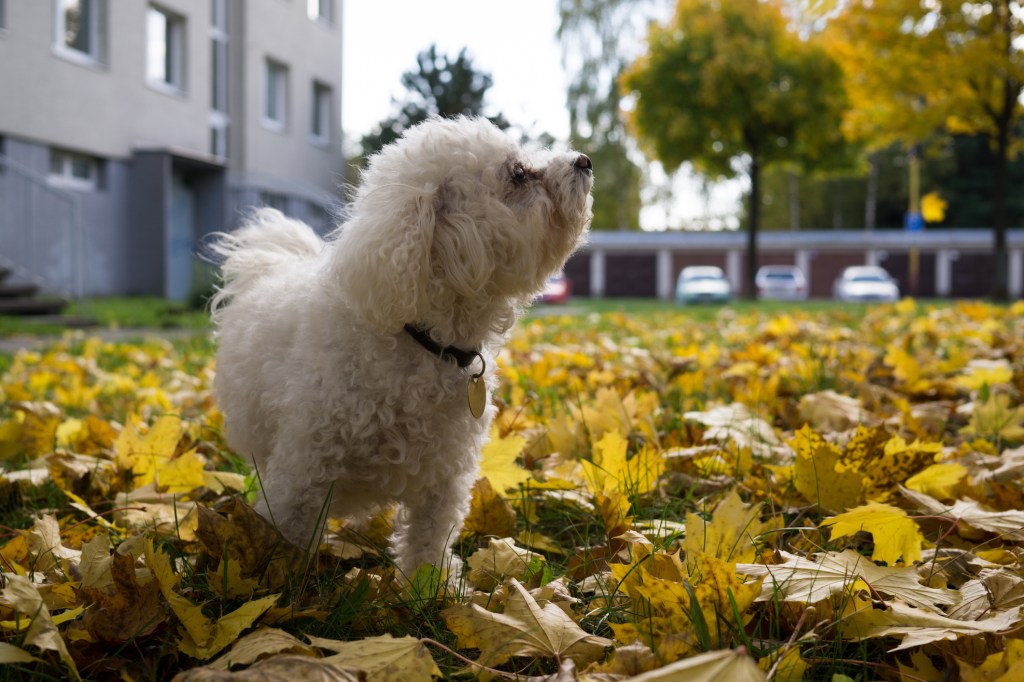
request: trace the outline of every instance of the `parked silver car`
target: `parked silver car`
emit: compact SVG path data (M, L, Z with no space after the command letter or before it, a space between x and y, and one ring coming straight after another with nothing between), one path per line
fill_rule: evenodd
M721 303L728 302L732 296L732 288L722 269L715 266L689 266L682 269L677 280L676 291L676 301L681 304L702 303Z
M808 281L799 267L791 265L766 265L758 269L755 278L755 282L758 298L769 300L806 300L809 293Z
M887 271L877 266L851 266L844 269L833 285L833 296L836 300L857 302L878 301L887 301L892 302L898 300L900 295L897 283Z

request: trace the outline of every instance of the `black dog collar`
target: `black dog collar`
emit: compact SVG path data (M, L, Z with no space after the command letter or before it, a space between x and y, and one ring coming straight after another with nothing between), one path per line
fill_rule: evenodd
M432 354L437 356L443 360L453 359L460 368L469 367L478 357L484 366L485 364L482 356L478 351L466 350L453 346L442 346L433 340L426 330L418 328L410 324L406 324L403 329L423 347Z

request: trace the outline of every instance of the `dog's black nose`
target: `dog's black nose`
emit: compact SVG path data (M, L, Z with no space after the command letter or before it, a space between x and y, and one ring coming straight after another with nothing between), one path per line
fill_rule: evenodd
M574 165L581 169L589 170L593 170L593 165L591 160L588 156L584 154L580 154L577 158Z

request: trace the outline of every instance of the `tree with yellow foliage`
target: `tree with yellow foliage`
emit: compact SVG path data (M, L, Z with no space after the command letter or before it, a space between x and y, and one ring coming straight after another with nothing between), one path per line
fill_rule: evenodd
M1024 35L1024 4L1016 0L991 0L987 2L942 2L919 0L850 0L839 5L843 10L830 22L825 34L829 49L846 73L851 108L844 121L844 132L851 138L865 140L870 147L883 148L897 141L911 148L937 133L978 135L989 138L996 161L993 171L992 200L992 223L994 231L993 297L1002 300L1008 295L1007 221L1008 163L1021 149L1020 124L1024 110L1019 99L1024 92L1024 54L1016 45Z
M839 68L822 47L791 30L783 16L781 0L679 0L674 16L666 25L652 24L648 38L648 52L625 72L621 85L635 97L635 107L628 114L628 122L646 153L660 160L670 173L689 160L701 173L713 177L732 177L745 169L751 179L745 296L754 296L761 194L761 175L765 166L779 162L795 162L814 168L847 158L839 125L846 101Z

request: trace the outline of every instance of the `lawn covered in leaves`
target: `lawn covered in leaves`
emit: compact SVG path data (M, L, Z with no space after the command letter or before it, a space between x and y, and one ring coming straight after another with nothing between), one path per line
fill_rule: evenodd
M289 548L250 508L255 483L241 459L227 450L211 390L213 345L204 340L122 344L75 336L43 352L22 352L0 363L0 572L0 679L247 680L425 680L462 674L492 679L613 680L1024 680L1024 405L1024 303L1002 308L972 301L940 306L906 300L891 306L741 314L724 307L711 320L682 312L527 318L501 358L500 410L457 550L467 563L461 573L424 568L415 576L396 576L386 553L387 516L353 527L334 519L320 548Z

